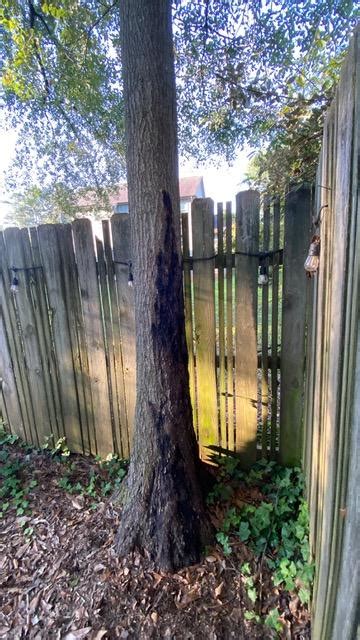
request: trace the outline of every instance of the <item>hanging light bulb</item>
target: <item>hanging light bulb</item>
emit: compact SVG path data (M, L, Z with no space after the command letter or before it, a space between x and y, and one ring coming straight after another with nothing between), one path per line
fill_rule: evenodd
M11 293L16 294L18 293L19 289L19 281L15 273L10 288Z
M305 271L306 271L309 277L312 277L317 271L319 267L320 245L320 235L314 235L311 240L311 243L309 249L308 255L304 264Z
M258 284L262 286L268 284L268 281L267 268L265 264L261 264L263 265L260 265L258 280Z
M129 262L128 264L129 268L128 275L128 285L131 289L133 287L134 283L133 275L132 270L132 262Z

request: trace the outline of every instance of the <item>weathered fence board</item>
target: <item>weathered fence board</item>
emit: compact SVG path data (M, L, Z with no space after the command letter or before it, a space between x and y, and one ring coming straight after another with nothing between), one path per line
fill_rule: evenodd
M18 398L18 391L8 344L4 319L3 314L3 310L1 307L0 326L0 370L1 372L0 381L2 401L3 402L2 411L4 415L4 419L11 425L15 425L17 433L22 439L26 441L27 437L20 405ZM3 296L3 286L0 282L0 295Z
M278 351L279 329L279 271L280 257L278 252L280 249L280 201L277 197L273 203L273 244L272 248L274 252L272 260L272 300L271 345L271 416L270 439L270 455L273 460L276 454L277 440L278 395Z
M220 441L221 447L228 448L227 427L227 414L226 410L227 406L226 366L225 335L225 321L224 286L224 227L223 204L219 203L217 209L217 232L218 246L217 251L219 258L219 263L217 271L218 285L218 333L219 355L219 380L218 384L219 396Z
M261 426L262 430L261 439L262 457L267 458L268 439L269 395L269 361L269 280L261 286L262 298L261 338L262 345L261 350L262 365L261 382ZM269 251L270 243L270 204L267 197L263 212L263 244L262 249L265 254ZM266 270L267 277L269 273L269 257L262 259L262 265Z
M43 384L46 398L49 421L42 433L39 433L40 442L44 443L50 429L56 440L60 437L61 429L61 421L59 425L57 410L53 391L51 362L49 358L49 344L46 339L49 331L49 320L46 307L43 315L41 284L43 280L41 272L41 269L34 268L34 270L29 272L28 287L29 285L29 294L32 301L32 305L34 326L38 341L39 354L44 372L43 379ZM38 266L40 265L34 261L34 256L30 242L29 229L21 229L21 238L24 264Z
M0 253L1 269L2 273L0 282L1 306L3 324L2 326L4 333L2 337L2 342L7 342L12 362L16 385L17 396L19 404L19 408L22 418L22 422L18 425L12 422L12 427L15 433L21 436L25 433L25 441L36 444L37 440L34 430L35 429L31 404L28 382L20 337L17 328L17 321L14 304L8 292L12 278L9 273L6 258L6 252L4 236L0 233ZM6 390L6 386L11 384L12 372L5 369L1 371L2 385ZM15 410L13 406L11 413L7 415L9 419ZM15 400L14 393L12 395L13 402Z
M234 369L233 365L234 355L234 338L233 327L234 323L233 310L233 224L232 203L228 201L226 204L226 347L227 369L227 382L226 386L227 394L227 414L228 420L227 437L228 448L235 451L235 409L234 386Z
M236 198L236 286L235 295L236 323L235 346L235 359L236 427L236 448L244 465L249 466L255 462L257 453L257 398L258 394L257 321L258 260L249 254L256 254L259 249L259 210L260 206L259 193L252 191L239 193Z
M110 362L112 380L113 398L113 407L116 449L123 457L128 458L130 451L129 435L126 408L122 350L118 308L117 293L115 278L115 267L113 259L110 228L110 224L108 220L103 220L102 226L106 264L108 290L110 302L111 323L111 328L108 328L109 352L110 361L113 360L113 364ZM106 311L104 313L106 319Z
M193 273L194 299L194 314L196 326L196 365L197 387L197 408L199 435L199 439L203 457L206 458L208 454L206 447L210 445L218 445L218 421L216 375L215 340L215 311L214 288L214 220L213 201L209 199L195 199L192 204Z
M79 411L78 395L79 391L74 368L73 351L70 331L73 330L73 340L75 339L74 332L76 318L72 315L68 316L68 311L72 313L71 300L67 300L71 293L71 286L66 284L66 278L64 272L66 265L71 264L73 250L72 244L67 247L66 261L61 258L58 241L58 232L69 231L69 226L61 228L56 225L41 225L38 229L38 233L41 257L43 268L43 275L46 285L49 308L49 314L56 357L56 366L59 373L59 389L63 422L68 445L70 449L76 452L83 452L84 446Z
M118 301L118 308L120 323L121 342L126 408L127 426L130 445L132 440L132 434L135 412L136 390L136 355L135 332L134 302L133 289L128 286L129 270L129 265L132 261L130 233L130 220L127 214L113 215L111 221L112 237ZM135 276L135 287L136 285L136 274Z
M16 274L22 295L16 295L16 311L19 331L24 352L25 371L29 384L33 417L36 427L36 434L37 444L43 444L48 433L51 422L45 387L45 378L47 374L41 356L31 293L32 272L22 270L34 266L26 262L26 257L23 250L21 230L13 228L7 228L4 233L8 268L15 267L21 269Z
M360 482L360 401L360 230L359 226L360 206L359 179L360 157L360 32L358 28L353 44L352 78L354 91L353 128L348 236L349 240L347 266L346 298L344 309L344 339L341 406L339 424L340 434L337 487L335 511L338 515L336 545L333 555L334 561L332 570L338 581L338 589L329 590L327 605L333 616L326 631L329 632L332 626L332 635L334 639L343 634L344 639L355 637L359 630L358 611L359 583L358 579L359 571L354 568L354 555L359 545L359 516L357 488Z
M284 309L282 327L281 374L282 375L281 396L280 443L280 459L282 463L292 465L300 463L302 455L303 421L305 359L305 327L306 291L307 281L304 269L304 265L310 234L309 212L311 208L311 188L305 185L300 187L291 186L286 198L285 209L285 234L284 257L283 302Z
M197 400L196 395L196 381L194 344L193 311L191 277L189 238L189 217L187 212L182 215L182 236L183 266L184 294L185 320L185 329L188 352L189 362L188 366L189 370L189 382L193 416L194 427L198 436Z
M360 147L359 122L360 89L359 50L360 31L357 30L344 65L335 99L327 115L315 194L317 222L315 226L321 238L320 265L316 283L313 287L312 314L308 316L308 333L311 337L310 354L307 365L306 410L306 448L304 453L310 505L311 544L317 567L313 597L313 615L312 636L318 640L351 640L356 637L359 588L355 577L358 573L356 566L359 519L355 496L358 488L358 478L359 422L359 280L360 237L359 232L359 192L358 188Z
M103 457L113 450L113 439L112 435L108 384L107 379L107 372L105 356L104 338L98 280L94 249L94 242L90 220L82 219L74 222L72 226L74 239L83 318L87 351L90 381L92 408L95 426L96 452ZM101 430L96 430L96 425L101 425Z
M56 356L54 350L49 313L46 295L45 279L41 270L36 269L34 272L34 277L36 281L38 310L36 316L39 322L38 330L39 338L42 342L43 358L50 376L46 376L48 387L48 393L50 397L50 402L52 406L52 421L54 425L54 436L56 439L64 435L65 431L63 421L59 391L59 372L56 367ZM37 228L30 228L31 250L34 265L41 265L41 257L37 232Z

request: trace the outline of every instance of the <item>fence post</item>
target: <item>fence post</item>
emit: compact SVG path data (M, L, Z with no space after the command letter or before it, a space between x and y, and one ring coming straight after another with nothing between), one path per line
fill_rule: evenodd
M311 205L311 191L310 186L304 185L297 187L292 185L286 197L285 210L285 219L283 297L282 332L281 365L280 439L280 446L279 457L282 464L289 466L301 464L302 452L304 409L305 342L306 326L307 279L304 267L310 236L309 214Z

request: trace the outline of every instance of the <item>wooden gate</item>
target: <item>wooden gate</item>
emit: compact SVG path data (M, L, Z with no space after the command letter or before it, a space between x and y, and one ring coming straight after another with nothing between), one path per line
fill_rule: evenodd
M261 203L258 192L244 191L236 196L235 203L217 204L216 214L211 199L193 200L190 216L182 215L184 290L191 393L195 426L203 458L208 457L211 446L239 452L244 466L250 466L260 455L294 463L301 457L302 389L305 339L303 313L306 285L303 268L309 231L310 190L293 187L284 201L278 198ZM1 397L3 418L10 429L28 442L40 446L51 433L55 440L65 435L70 450L104 456L112 451L129 456L135 408L135 332L132 288L128 287L129 269L133 270L136 287L136 258L130 254L129 214L117 214L95 231L90 220L80 219L69 225L44 225L29 229L10 228L0 233L1 273ZM12 282L16 282L17 294L10 291ZM280 403L283 417L279 420Z

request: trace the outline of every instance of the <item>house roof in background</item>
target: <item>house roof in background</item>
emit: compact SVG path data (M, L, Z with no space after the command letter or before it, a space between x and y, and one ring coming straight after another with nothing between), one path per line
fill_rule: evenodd
M198 189L203 181L203 176L190 176L190 177L179 178L180 198L189 198L196 197ZM120 185L119 189L110 195L109 198L111 205L115 206L117 204L128 203L128 193L127 184L122 184L124 185Z
M180 198L192 198L196 197L199 189L203 190L203 176L190 176L190 177L179 178ZM121 184L118 189L109 193L109 202L112 207L114 207L119 204L123 204L128 203L128 193L127 184ZM82 207L92 206L94 202L90 192L79 200L79 205Z
M196 197L197 194L200 187L203 189L203 176L191 176L189 177L184 177L179 179L180 195L181 198L190 197Z

